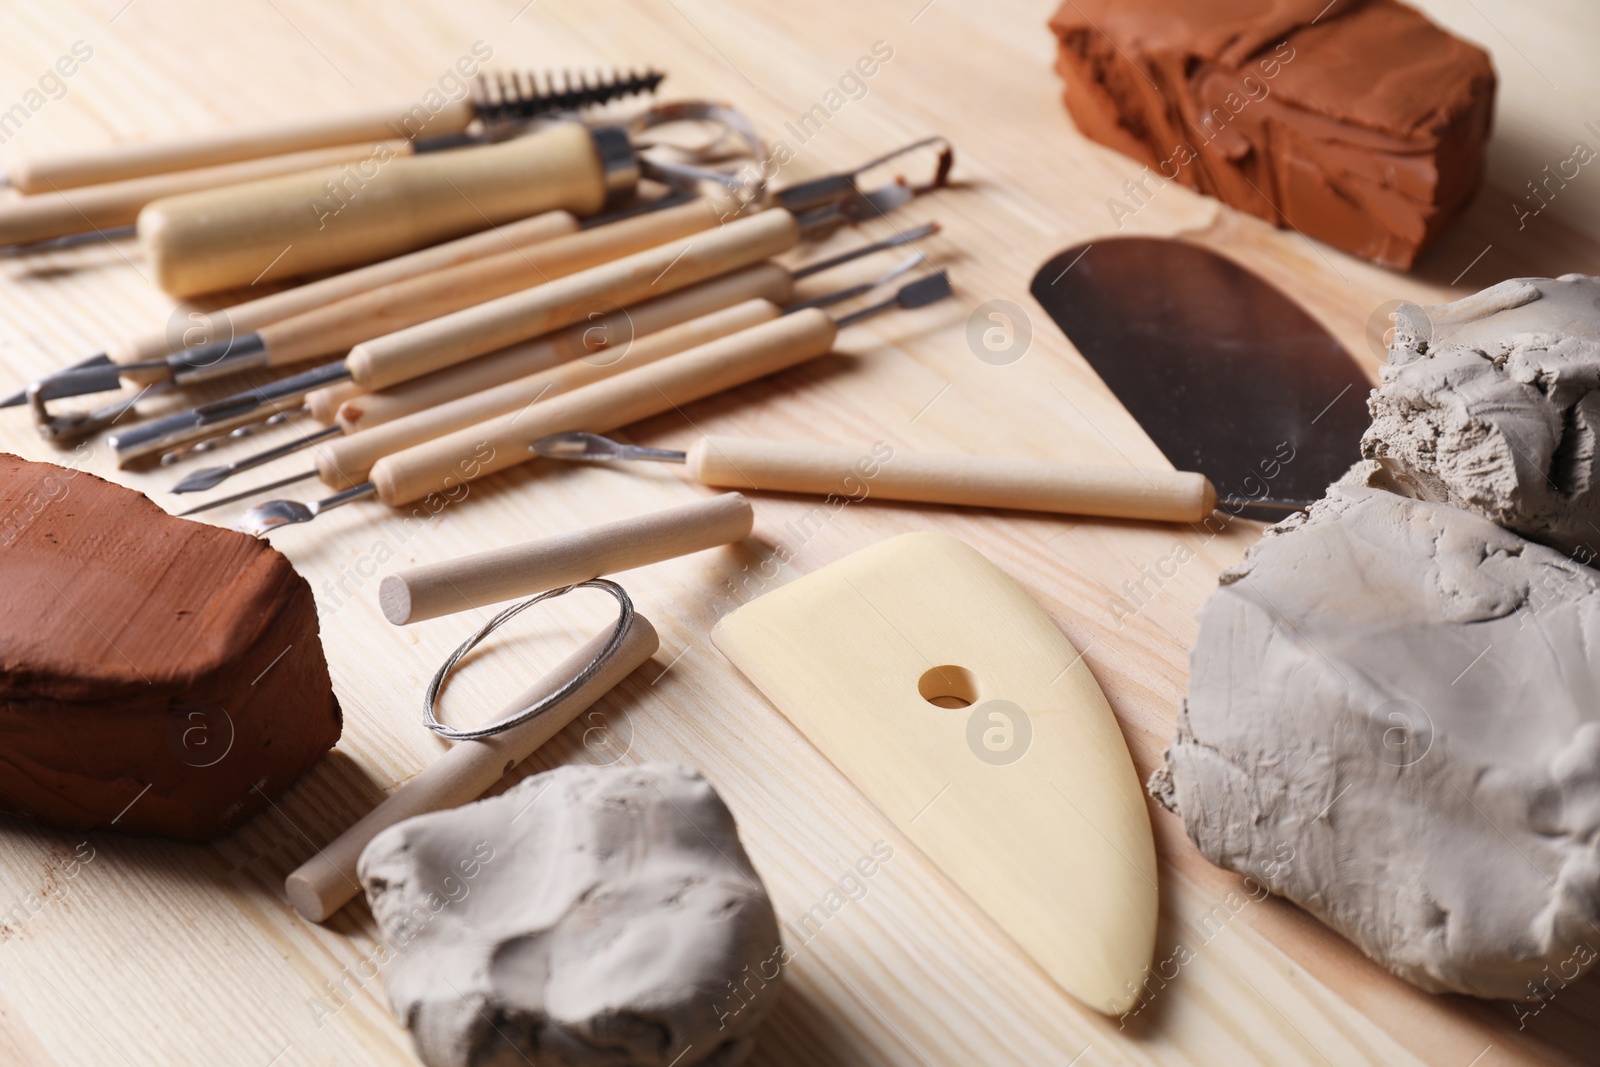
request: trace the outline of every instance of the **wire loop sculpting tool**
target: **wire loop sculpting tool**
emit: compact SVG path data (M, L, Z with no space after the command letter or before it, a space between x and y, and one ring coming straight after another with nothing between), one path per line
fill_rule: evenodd
M635 615L633 603L623 587L609 579L597 578L540 593L499 612L452 652L432 678L423 699L423 720L428 729L445 738L456 741L481 739L512 729L537 717L583 686L607 664L621 646ZM486 637L519 613L540 602L582 588L598 589L613 595L619 606L617 621L607 642L583 668L571 676L556 689L522 710L481 727L466 729L448 727L436 718L436 705L440 690L461 660Z

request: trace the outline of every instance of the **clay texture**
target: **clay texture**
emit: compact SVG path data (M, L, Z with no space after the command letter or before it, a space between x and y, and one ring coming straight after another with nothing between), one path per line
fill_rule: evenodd
M312 591L281 553L253 537L169 516L143 495L86 473L0 453L0 747L0 808L71 829L104 828L204 841L223 833L265 806L335 744L342 720L321 646Z
M1600 549L1600 299L1600 279L1574 274L1555 279L1511 279L1456 302L1433 306L1401 305L1395 315L1389 363L1369 404L1374 420L1363 440L1363 455L1379 460L1411 494L1473 511L1511 530L1590 562Z
M1233 0L1066 0L1052 19L1068 110L1083 133L1146 164L1151 172L1110 203L1118 228L1117 202L1131 215L1165 182L1174 180L1280 226L1286 226L1387 266L1405 268L1462 211L1482 182L1484 147L1491 125L1495 78L1487 53L1435 26L1416 10L1393 0L1272 0L1244 5Z
M1600 906L1600 574L1469 513L1359 484L1382 475L1367 463L1305 514L1270 529L1202 608L1188 697L1173 746L1151 783L1152 793L1181 815L1190 838L1212 862L1254 878L1322 919L1383 965L1424 989L1520 1000L1553 992L1593 960Z
M362 854L358 874L386 940L398 950L383 975L395 1015L410 1028L418 1055L431 1067L459 1067L535 1063L542 1067L728 1067L744 1060L779 989L781 941L771 902L739 842L732 814L701 775L668 763L630 767L564 767L529 778L501 796L404 821L377 836Z

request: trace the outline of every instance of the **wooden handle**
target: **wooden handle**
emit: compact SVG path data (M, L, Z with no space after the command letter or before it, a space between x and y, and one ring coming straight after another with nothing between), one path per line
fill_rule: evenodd
M425 132L429 135L463 132L475 115L470 100L450 102L430 116L418 105L382 107L240 131L222 131L141 144L121 145L14 159L6 169L10 184L23 193L32 194L162 174L337 146L364 144L370 149L373 142L408 138Z
M392 505L408 504L434 493L448 493L459 500L465 483L531 459L528 444L549 434L570 431L605 432L715 394L824 354L831 346L837 331L831 318L818 309L806 309L601 381L386 457L374 464L370 477L381 500Z
M446 562L416 567L383 577L379 590L379 603L387 620L396 625L405 625L545 591L743 540L753 529L754 514L749 501L739 493L727 493L680 506L522 544L482 552Z
M789 303L793 297L793 275L775 263L760 263L630 307L604 314L593 312L583 321L549 335L523 343L369 394L353 383L342 383L306 397L313 415L326 423L335 417L347 433L355 433L585 357L586 365L604 366L628 356L630 365L642 362L636 349L643 339L745 302L760 301L769 306ZM655 340L645 351L665 354L683 350L766 319L762 317L737 319L731 329L723 329L726 319L707 319L694 329ZM330 403L336 415L322 416ZM565 381L568 388L588 381Z
M0 202L0 245L23 243L133 224L143 207L156 199L350 163L368 157L376 148L370 142L364 145L347 145L100 185L64 192L51 192ZM395 141L386 143L385 150L395 154L407 150L407 142Z
M471 235L341 273L212 312L192 311L177 329L154 331L110 343L104 349L114 362L127 363L159 358L176 351L255 332L265 325L380 286L501 253L509 248L526 248L578 230L578 219L567 211L549 211Z
M649 298L665 294L787 251L798 241L799 231L793 216L778 208L725 224L716 229L626 257L525 292L503 297L356 346L346 359L354 381L368 389L380 389L577 322L596 307L624 307Z
M491 737L458 742L287 877L284 889L299 915L317 923L328 918L359 893L355 870L362 850L378 833L407 818L468 803L482 794L651 657L659 647L658 633L644 616L636 614L617 651L596 674L564 700L528 722ZM592 662L610 640L609 627L565 659L508 706L497 718L515 713L548 696Z
M346 401L360 398L370 395L352 382L346 381L334 385L321 388L306 395L304 399L308 412L314 420L329 426L339 421L339 412Z
M315 445L314 454L319 475L329 486L344 489L366 481L374 464L382 457L575 390L779 317L781 308L758 298L636 340L626 350L604 359L572 361L375 426Z
M159 287L181 297L373 261L534 213L561 208L584 216L598 212L607 197L602 165L588 130L578 123L563 123L505 143L415 156L376 152L355 164L155 200L139 214L138 231Z
M267 347L270 366L287 365L346 350L355 344L501 296L522 290L708 229L716 220L702 203L693 202L559 237L532 248L510 250L361 293L264 327L259 331Z
M687 464L691 475L705 484L720 487L834 495L858 500L870 498L1147 520L1194 522L1210 514L1217 502L1212 484L1199 473L1050 463L1031 460L964 455L915 453L894 449L884 443L859 448L712 436L699 441L688 451Z

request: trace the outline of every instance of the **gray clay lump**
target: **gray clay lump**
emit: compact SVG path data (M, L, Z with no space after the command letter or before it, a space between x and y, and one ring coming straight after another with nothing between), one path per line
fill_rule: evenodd
M1204 605L1178 737L1151 783L1156 796L1182 816L1188 835L1211 862L1246 875L1306 908L1389 969L1424 989L1521 1000L1549 994L1593 961L1600 899L1600 573L1468 512L1360 484L1382 472L1358 469L1309 511L1270 530Z
M538 1063L539 1067L729 1067L745 1059L781 985L779 928L767 893L739 842L733 816L701 775L675 765L655 763L629 767L566 766L528 779L500 796L403 821L375 838L360 857L359 874L386 943L396 950L383 975L395 1015L410 1028L418 1054L431 1067Z
M1374 421L1363 440L1364 455L1381 463L1411 494L1472 511L1530 539L1554 546L1588 563L1600 550L1600 278L1573 274L1554 279L1510 279L1462 300L1430 307L1403 303L1397 311L1389 363L1369 404Z

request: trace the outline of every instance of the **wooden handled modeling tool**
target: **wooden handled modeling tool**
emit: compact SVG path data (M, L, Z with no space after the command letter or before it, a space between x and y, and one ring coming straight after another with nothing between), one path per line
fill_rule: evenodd
M466 483L531 459L530 442L551 434L580 429L596 432L634 422L796 365L830 351L838 328L897 307L919 307L950 295L949 281L942 271L906 285L895 296L841 318L837 323L818 308L804 308L794 313L575 390L564 395L387 456L374 463L369 480L311 505L289 500L270 500L247 511L236 528L260 536L280 526L308 522L323 512L372 495L396 507L437 494L454 493Z
M666 294L755 263L793 247L799 236L794 217L782 209L772 209L654 248L470 308L356 346L344 360L176 415L107 436L108 443L123 464L212 433L222 418L258 421L253 413L267 405L269 414L290 395L297 401L311 391L350 378L367 389L391 385L459 363L488 351L582 321L595 309L625 306L647 298Z
M542 439L530 446L535 454L547 458L590 461L644 460L685 463L691 476L703 484L719 487L1035 511L1157 521L1196 522L1211 514L1218 502L1210 481L1199 473L1054 463L1011 458L905 452L880 443L867 448L714 436L703 437L686 452L628 446L591 433L567 432Z
M369 389L384 388L572 323L597 305L624 306L669 292L788 251L799 240L799 228L790 212L775 208L727 224L711 232L642 252L532 290L506 296L354 346L346 360L354 382Z
M781 316L783 308L768 299L753 299L637 340L613 362L573 361L352 434L313 444L316 472L326 486L342 489L367 480L375 464L384 457L458 431L470 430L495 418L524 411L585 386L621 375Z
M425 376L385 393L368 394L357 401L384 400L374 424L352 430L347 420L223 465L194 470L171 489L176 493L208 490L234 475L308 447L318 446L315 473L329 486L343 489L365 480L374 462L383 456L740 331L787 313L781 305L794 299L794 281L935 232L937 226L929 224L792 271L772 263L761 263L629 308L598 316L549 336ZM869 292L925 262L919 252L874 281L809 299L796 307L822 307ZM250 489L182 513L189 515L256 494ZM306 395L307 407L314 411L317 394L339 389L333 385ZM541 368L503 382L510 372L531 366ZM291 483L292 479L275 481L268 489Z
M10 161L5 171L10 185L23 193L32 194L338 146L365 145L396 138L412 138L415 152L458 142L475 119L491 127L526 120L544 114L595 105L654 91L665 75L655 72L573 81L569 73L560 89L550 77L542 90L533 77L477 78L471 98L446 101L438 109L415 101L235 131L223 131L145 143L22 157Z
M791 271L772 262L744 268L674 293L589 319L561 333L524 343L468 361L438 376L430 375L367 394L352 383L308 394L305 401L313 417L326 424L337 420L347 433L357 432L432 406L496 386L575 358L612 350L620 362L638 339L750 300L758 299L790 307L795 300L794 283L874 253L907 245L939 232L939 224L930 222ZM904 271L895 271L869 282L806 301L807 306L823 306L858 296L885 284ZM591 362L608 362L602 355Z
M525 410L528 406L618 374L633 370L717 339L729 336L790 313L769 298L757 297L634 341L611 362L581 360L567 363L337 439L315 443L317 472L325 484L343 489L367 479L375 463L383 457L506 414ZM856 287L807 302L802 307L821 307L856 293ZM881 285L923 261L915 256L878 281ZM794 274L769 264L747 270L773 270L784 276L791 294ZM878 246L868 246L859 252L876 251Z
M385 576L379 586L379 603L387 620L396 625L404 625L524 596L743 540L752 530L754 517L750 502L739 493L726 493L680 506L439 563L423 565Z
M762 154L761 141L745 118L729 107L696 101L654 106L624 127L561 122L501 143L417 156L373 157L354 167L275 178L154 201L140 214L138 230L160 286L175 295L188 295L270 278L274 280L380 258L538 211L562 208L587 216L633 192L645 177L681 190L709 185L732 196L729 207L740 207L759 198L762 183L748 176L646 153L655 144L645 131L664 124L692 121L722 125L725 134L686 154L692 160L714 158L723 168L731 156L726 146L737 141L752 158Z
M555 211L508 223L491 231L479 233L313 281L212 312L192 312L182 331L155 330L110 342L104 351L40 381L44 400L115 389L121 384L120 371L109 364L130 364L184 354L187 350L231 337L247 335L268 324L385 285L516 248L523 248L578 230L578 220L568 212ZM0 400L0 408L15 406L26 401L25 389ZM92 370L101 373L98 379L76 380Z
M0 246L32 243L69 235L109 230L133 224L144 206L157 199L246 182L353 163L377 153L400 152L405 142L387 141L380 144L346 145L108 183L62 192L49 192L0 202Z
M506 248L496 253L361 292L267 324L248 334L234 336L182 353L180 367L174 372L172 359L127 365L122 373L131 381L144 382L172 377L180 383L209 380L259 366L280 367L342 352L358 343L504 295L536 286L715 226L719 218L705 201L693 201L546 240L535 247Z
M175 494L212 489L233 475L253 469L300 450L320 445L315 465L300 474L219 498L178 514L193 515L319 475L328 484L341 489L364 479L377 457L556 395L777 317L782 309L760 292L748 300L638 338L613 359L591 358L595 352L585 352L584 335L594 327L580 323L541 341L507 350L506 356L536 363L545 368L509 382L476 390L454 380L455 367L410 383L429 387L395 399L418 406L415 411L349 434L344 441L330 441L344 432L342 422L222 465L194 470L171 488ZM733 281L756 287L785 272L761 264L702 285ZM427 393L436 389L442 396L463 394L426 407ZM660 300L694 293L692 289Z
M289 875L284 884L289 900L299 914L310 921L324 921L359 893L355 867L362 850L379 832L411 816L456 806L474 800L644 663L660 647L656 631L644 616L635 613L620 646L589 680L560 703L527 722L490 737L457 742L438 759L400 787L375 808ZM597 658L612 636L603 632L578 649L508 706L504 713L512 714L547 697Z
M542 211L565 209L581 216L597 214L612 195L633 188L638 168L608 165L607 128L593 133L577 122L567 122L499 144L417 156L375 153L355 165L317 170L153 200L139 215L138 232L157 285L172 295L184 297L344 267L391 256Z
M393 506L408 504L439 493L455 493L463 484L533 458L527 444L550 434L580 429L600 432L658 414L804 362L830 350L838 328L897 307L919 307L950 295L949 279L941 271L905 285L895 296L841 318L837 323L818 308L807 308L568 393L384 457L374 464L368 481L311 504L288 500L270 500L248 510L235 528L261 536L280 526L308 522L327 510L373 495Z
M366 481L374 462L387 455L511 411L515 411L777 317L782 309L767 299L756 298L639 339L613 362L573 360L475 394L471 394L341 438L339 426L324 428L225 465L195 470L172 488L173 493L199 491L213 487L231 476L306 448L314 449L314 465L303 473L208 502L179 514L191 515L317 476L330 487L345 489Z
M347 434L359 432L579 360L596 369L630 362L636 346L672 328L692 327L705 317L755 299L782 306L792 299L791 273L771 261L739 269L668 295L590 318L563 329L382 390L366 392L351 383L314 392L306 397L308 412L321 423L338 423ZM702 334L700 342L712 339L720 334Z
M830 349L836 330L827 314L813 309L781 318L542 402L385 457L374 463L370 480L311 506L288 500L268 501L247 511L237 528L260 535L285 524L309 521L325 510L370 495L397 507L442 491L457 491L462 484L532 459L526 447L530 440L567 429L590 426L615 427L649 417L819 356Z

